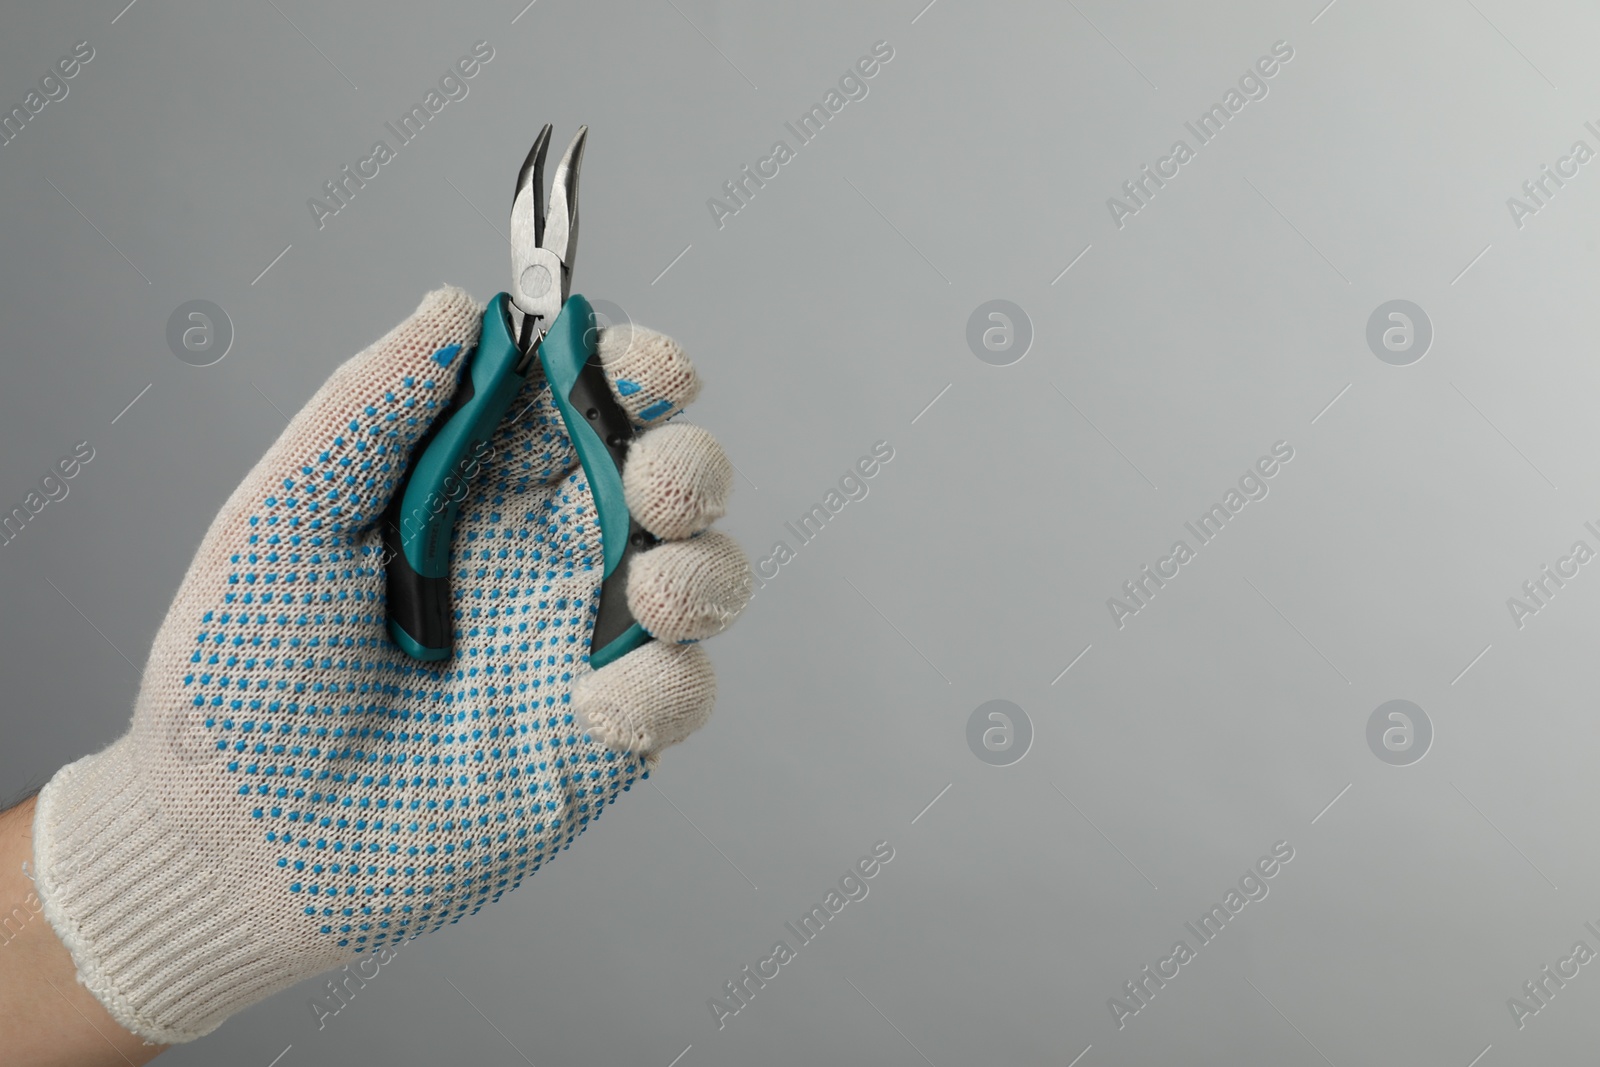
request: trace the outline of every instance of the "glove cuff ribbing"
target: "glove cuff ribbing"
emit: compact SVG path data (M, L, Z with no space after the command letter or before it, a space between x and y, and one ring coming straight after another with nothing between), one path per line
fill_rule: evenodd
M288 983L275 979L237 904L224 900L204 854L171 827L155 804L136 765L134 741L126 737L106 749L63 767L40 792L34 822L34 858L37 890L47 919L74 959L79 978L121 1026L151 1042L188 1042L213 1030L233 1012Z

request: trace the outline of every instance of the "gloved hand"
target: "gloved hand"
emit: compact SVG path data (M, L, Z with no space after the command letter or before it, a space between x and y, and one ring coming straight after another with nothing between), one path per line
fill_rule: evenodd
M124 1027L154 1042L183 1042L208 1033L234 1012L319 972L474 913L534 873L711 713L715 678L698 640L721 630L749 599L749 566L736 544L707 526L722 514L731 483L730 462L705 430L666 421L699 390L691 365L670 339L632 327L604 330L598 346L615 394L644 432L633 444L623 473L629 509L665 543L638 556L627 581L634 615L657 639L596 672L586 665L603 563L589 487L538 368L497 434L460 512L452 553L456 654L434 665L408 659L386 637L382 545L376 523L403 476L414 444L449 400L478 332L482 307L458 288L432 292L409 320L333 374L236 490L213 522L153 644L129 732L106 749L62 768L40 794L34 828L36 879L45 914L76 963L80 979Z

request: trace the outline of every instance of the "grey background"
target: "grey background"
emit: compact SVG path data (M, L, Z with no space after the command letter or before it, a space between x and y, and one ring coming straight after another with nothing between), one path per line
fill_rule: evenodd
M1595 707L1600 580L1591 564L1519 631L1504 602L1600 519L1595 289L1600 163L1592 163L1519 231L1504 202L1600 119L1594 9L1550 0L1184 4L904 2L747 5L699 0L408 5L117 1L7 7L0 19L0 100L8 109L79 39L97 55L0 155L1 501L9 508L79 439L98 456L0 557L6 702L0 712L0 788L19 789L123 730L147 649L206 525L227 494L326 375L448 280L486 298L505 286L504 219L515 169L539 123L590 124L577 288L681 339L709 382L691 417L717 432L744 476L726 526L758 557L879 438L896 457L712 647L722 693L713 723L528 888L466 923L412 945L320 1032L303 986L255 1007L162 1063L334 1063L880 1064L1569 1063L1594 1045L1600 978L1591 964L1519 1032L1505 1002L1600 920ZM1104 604L1279 439L1296 451L1270 488L1120 632ZM706 1004L880 838L897 850L872 887L720 1032ZM320 232L304 205L481 38L496 52L472 85ZM1280 38L1296 50L1269 87L1120 231L1104 204ZM1228 929L1119 1032L1106 1004L1279 839L1297 855ZM719 231L704 204L882 38L896 56L798 158ZM1028 357L1007 368L980 363L964 343L968 313L996 297L1022 305L1036 332ZM196 369L166 350L166 316L191 298L217 301L237 331L225 360ZM1014 700L1033 721L1032 751L1011 767L986 766L966 746L967 717L989 699ZM1425 360L1390 367L1365 347L1367 315L1397 297L1426 308L1436 334ZM1372 709L1400 697L1426 709L1436 738L1421 763L1386 766L1364 741Z

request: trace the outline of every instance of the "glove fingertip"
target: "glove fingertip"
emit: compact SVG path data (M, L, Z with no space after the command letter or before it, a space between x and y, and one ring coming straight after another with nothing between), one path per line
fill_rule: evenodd
M616 749L645 756L651 765L662 749L681 742L705 724L711 714L716 698L716 680L708 655L697 645L674 645L657 641L644 645L603 668L581 676L572 688L572 706L580 723L594 739Z
M702 384L692 363L679 345L666 335L631 323L602 329L598 343L599 356L614 394L637 426L658 426L678 413L698 396Z
M629 608L635 619L651 634L662 641L677 642L704 640L722 632L738 617L753 595L754 583L748 558L735 540L714 528L687 540L666 542L635 556L629 566L627 592Z
M623 472L624 493L631 513L655 536L665 539L685 539L705 529L725 514L734 474L730 460L712 435L701 427L682 421L643 432L631 445Z

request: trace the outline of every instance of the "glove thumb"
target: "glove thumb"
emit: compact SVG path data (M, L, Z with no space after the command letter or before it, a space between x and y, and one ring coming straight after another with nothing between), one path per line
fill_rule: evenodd
M455 392L465 358L477 341L483 308L464 290L448 285L426 295L413 314L372 345L340 366L297 414L220 513L206 541L232 533L248 511L302 532L311 530L338 540L359 534L378 520L405 472L412 449Z

